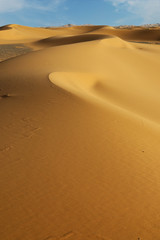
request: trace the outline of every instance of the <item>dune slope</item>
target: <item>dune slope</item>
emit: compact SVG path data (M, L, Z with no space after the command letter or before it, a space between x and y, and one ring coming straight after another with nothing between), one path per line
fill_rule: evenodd
M160 199L160 147L160 97L159 93L160 85L159 81L160 49L159 45L132 43L128 42L115 35L89 33L91 27L85 29L72 27L81 32L71 36L69 27L68 34L61 36L49 36L41 32L44 37L40 40L31 38L29 42L36 46L38 50L4 61L0 63L0 185L1 192L0 199L0 235L3 240L13 239L36 240L99 240L136 239L159 240L160 234L160 209L159 205ZM24 35L24 43L29 30ZM92 30L100 31L98 27ZM8 28L4 32L12 30ZM17 38L15 34L13 41Z

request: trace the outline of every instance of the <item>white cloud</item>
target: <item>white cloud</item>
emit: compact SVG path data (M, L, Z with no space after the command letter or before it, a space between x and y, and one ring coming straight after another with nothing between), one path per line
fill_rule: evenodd
M103 0L106 2L111 2L116 9L123 9L135 15L143 20L143 23L147 23L160 22L160 0Z
M0 0L0 13L10 12L14 12L25 8L31 8L33 9L53 11L54 10L61 4L66 0L48 0L44 1L38 0Z
M25 4L25 0L0 0L0 12L9 12L16 11L22 8L23 8L24 4Z

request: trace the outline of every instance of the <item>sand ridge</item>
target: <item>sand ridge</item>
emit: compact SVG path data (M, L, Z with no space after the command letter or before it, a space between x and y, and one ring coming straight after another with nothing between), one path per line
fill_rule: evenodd
M38 46L36 45L42 46L42 48L47 47L57 46L70 44L86 42L92 41L105 39L112 38L114 37L110 35L94 34L81 34L79 35L69 36L61 37L63 36L50 37L46 39L43 39L34 43L34 45Z
M52 28L38 28L23 26L15 24L9 24L11 25L2 26L0 29L0 44L13 43L27 43L40 40L44 38L62 35L64 36L68 35L89 34L94 34L111 35L116 36L128 41L151 41L158 42L160 39L160 32L158 27L156 28L145 28L143 27L127 29L124 28L120 29L112 27L106 26L80 26Z
M103 239L110 240L125 239L136 239L159 240L160 232L159 224L160 220L160 195L159 191L160 185L160 151L159 147L160 137L160 106L159 85L160 46L155 44L133 43L129 40L158 40L159 33L148 28L146 36L142 34L145 29L117 29L106 26L75 26L68 28L56 28L48 29L27 27L16 25L8 25L0 29L1 44L21 44L32 47L32 51L0 62L0 187L1 191L0 200L0 235L2 239L42 240L68 239L75 240L92 240Z

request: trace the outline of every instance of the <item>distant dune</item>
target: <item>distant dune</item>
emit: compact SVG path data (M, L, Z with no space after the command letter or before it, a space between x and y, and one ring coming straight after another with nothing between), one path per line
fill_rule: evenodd
M133 240L160 240L160 234L160 123L160 45L160 27L153 28L135 27L128 29L119 29L107 26L75 26L52 28L34 28L11 24L0 28L0 176L0 239L5 240Z
M159 42L160 40L160 27L152 28L141 27L121 28L116 28L102 25L101 27L100 25L94 26L90 25L76 26L63 27L41 28L35 28L18 25L14 24L10 24L2 27L0 27L0 44L17 43L29 43L51 37L60 36L60 37L65 36L63 37L70 36L77 36L81 34L92 34L111 35L119 37L124 40L131 41L150 41Z

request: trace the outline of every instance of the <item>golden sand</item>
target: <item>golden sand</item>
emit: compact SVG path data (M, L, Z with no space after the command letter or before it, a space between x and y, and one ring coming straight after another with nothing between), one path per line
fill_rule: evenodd
M50 29L25 27L17 25L9 25L0 29L0 44L23 44L32 49L31 52L0 62L0 239L7 240L135 240L139 238L143 240L160 240L160 89L160 46L155 44L136 43L131 41L154 43L160 40L160 29L146 29L142 28L122 29L117 29L104 26L76 26L68 28L54 28Z

